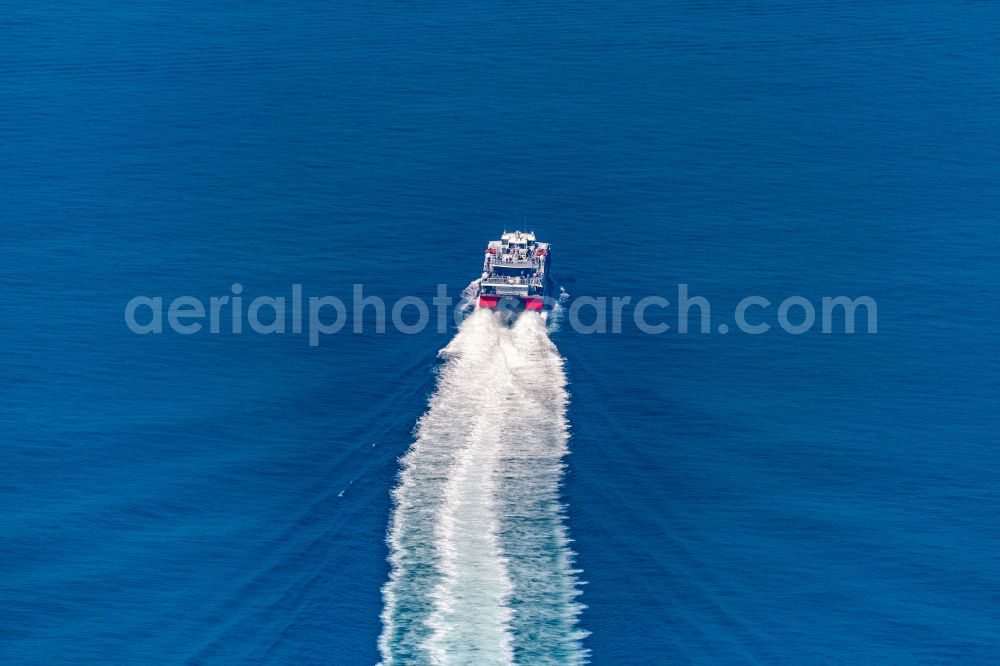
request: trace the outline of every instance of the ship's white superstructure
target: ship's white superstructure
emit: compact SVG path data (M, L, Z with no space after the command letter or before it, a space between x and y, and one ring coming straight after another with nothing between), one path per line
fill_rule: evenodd
M533 232L514 231L503 233L500 240L490 241L486 249L478 302L481 307L496 308L501 301L508 299L515 305L520 305L529 310L539 310L543 308L548 289L551 258L550 244L538 242Z

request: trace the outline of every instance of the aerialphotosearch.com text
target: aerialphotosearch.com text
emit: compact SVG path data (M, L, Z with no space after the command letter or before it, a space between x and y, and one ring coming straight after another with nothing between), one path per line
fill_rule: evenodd
M306 335L310 346L318 346L324 336L347 332L358 334L397 332L416 335L431 327L442 334L471 314L474 308L463 299L450 296L446 284L437 284L436 295L428 300L408 295L390 302L376 295L364 293L364 284L354 284L350 300L331 295L304 297L302 284L292 284L288 296L246 295L242 283L233 283L227 294L201 298L187 294L168 299L161 296L139 295L129 300L124 309L125 324L132 332L141 335L171 332L183 335L202 333L236 335L247 333L263 335L287 334ZM546 310L579 334L620 334L626 331L658 336L667 332L725 335L734 332L757 336L774 330L795 336L810 332L833 333L878 333L877 304L871 296L828 296L813 300L793 294L777 302L758 294L745 297L730 311L726 320L713 319L712 305L706 297L691 294L688 284L680 283L672 300L661 295L629 296L586 296L546 299ZM500 317L517 311L516 299L502 300L497 305Z

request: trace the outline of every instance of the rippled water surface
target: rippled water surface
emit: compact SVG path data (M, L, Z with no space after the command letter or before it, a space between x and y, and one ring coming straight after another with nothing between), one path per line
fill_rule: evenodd
M0 661L11 664L164 663L368 664L403 656L607 664L722 663L992 663L1000 650L997 414L998 152L1000 9L989 2L542 2L503 3L23 3L0 12L0 387ZM350 295L354 282L391 301L410 293L430 300L441 282L456 296L479 273L484 242L523 225L553 244L553 274L572 296L675 295L678 282L712 301L712 333L644 335L627 322L621 333L582 335L566 325L548 331L530 316L510 329L473 316L459 329L332 335L311 348L305 335L133 335L122 318L132 296L226 295L237 281L246 295ZM754 293L770 298L872 295L878 302L879 334L718 335L738 300Z

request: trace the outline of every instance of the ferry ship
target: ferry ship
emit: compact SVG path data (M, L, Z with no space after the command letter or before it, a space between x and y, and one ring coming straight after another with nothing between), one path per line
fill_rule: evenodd
M551 254L549 244L538 242L533 232L505 231L499 240L490 241L485 252L483 272L479 287L478 303L480 307L497 308L499 303L506 301L527 310L542 310L548 295Z

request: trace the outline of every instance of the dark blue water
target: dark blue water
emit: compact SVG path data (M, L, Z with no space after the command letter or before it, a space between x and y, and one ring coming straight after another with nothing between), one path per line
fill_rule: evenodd
M525 222L555 247L555 274L572 296L675 295L678 282L711 299L714 321L725 321L743 296L871 296L878 301L878 334L741 334L581 335L565 325L551 337L566 360L572 437L563 494L587 606L580 620L593 663L992 663L1000 650L1000 481L997 304L1000 185L998 5L981 2L638 3L376 3L309 6L299 3L38 3L6 8L0 18L0 313L0 661L7 663L375 663L387 566L385 537L398 463L433 390L436 353L455 333L331 335L312 348L304 335L135 335L124 325L123 307L134 296L224 295L238 281L249 295L285 295L299 282L308 294L349 296L353 282L392 301L409 293L430 299L439 281L456 293L478 275L484 242Z

